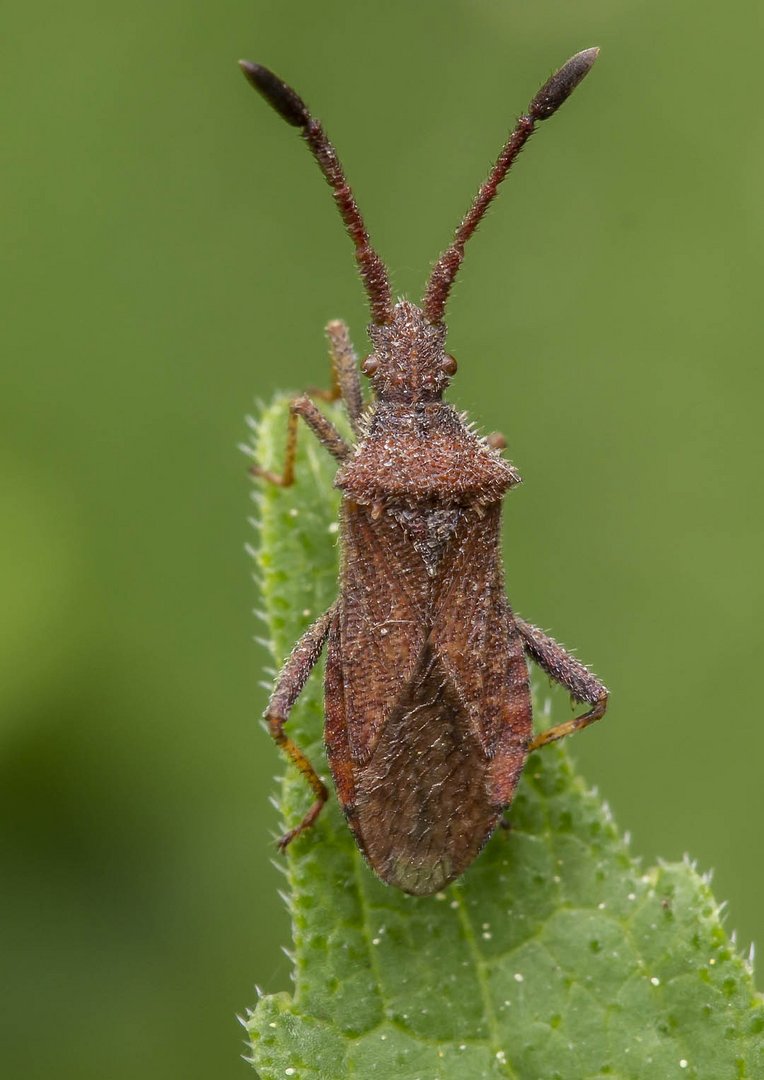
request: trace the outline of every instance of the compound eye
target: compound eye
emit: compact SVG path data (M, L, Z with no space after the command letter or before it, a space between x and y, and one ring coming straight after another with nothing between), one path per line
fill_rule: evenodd
M458 366L456 359L451 354L446 354L441 362L441 368L446 375L452 376L456 373Z
M379 367L379 361L373 356L368 356L363 362L361 366L361 370L364 375L371 378L377 371Z

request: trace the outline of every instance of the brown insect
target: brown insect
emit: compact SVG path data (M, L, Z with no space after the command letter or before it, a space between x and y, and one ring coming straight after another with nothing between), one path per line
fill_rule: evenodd
M302 821L279 841L282 849L314 823L329 793L309 760L283 730L291 710L327 640L325 743L337 794L361 851L379 878L411 894L430 895L460 875L479 853L508 807L529 752L602 718L607 706L607 688L551 638L514 614L505 596L500 550L500 518L503 495L521 481L518 472L501 457L502 437L480 438L442 395L458 365L445 349L444 309L465 248L510 167L539 122L551 116L588 73L599 51L593 47L574 56L546 82L519 120L446 250L434 266L420 308L404 299L394 304L387 271L373 247L332 143L296 93L265 67L242 61L244 75L278 113L300 131L328 183L350 237L370 306L372 351L359 368L372 381L373 401L364 405L356 359L345 324L333 321L328 327L334 389L320 397L343 400L356 440L351 446L307 395L291 401L284 472L252 471L284 487L293 482L298 417L302 418L340 464L334 484L342 491L340 592L336 602L301 637L281 672L265 713L272 736L310 783L316 799ZM589 711L533 737L527 657L534 661Z

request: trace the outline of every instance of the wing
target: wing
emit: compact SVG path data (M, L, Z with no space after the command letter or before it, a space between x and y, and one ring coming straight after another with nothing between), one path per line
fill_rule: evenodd
M448 574L443 576L431 634L432 644L462 701L471 726L475 732L485 759L485 778L491 803L504 807L509 805L527 757L527 749L532 733L532 711L528 669L521 637L505 594L499 544L500 504L486 508L480 524L467 525L460 538Z
M354 522L343 584L352 585L330 634L326 680L327 750L339 797L358 842L376 873L384 880L416 895L433 893L462 873L482 848L512 794L526 757L530 720L527 668L512 616L504 597L497 552L498 509L481 515L468 511L447 546L436 579L426 573L425 562L394 524Z
M416 667L390 714L370 757L363 767L350 763L351 778L345 793L350 795L345 811L358 843L374 870L383 880L413 894L428 895L444 887L472 862L493 830L503 807L494 801L485 755L442 663L428 643L422 650ZM342 780L337 776L339 792Z
M367 761L395 702L410 678L424 645L427 629L425 618L429 585L422 560L408 542L399 525L386 513L373 521L369 508L347 502L343 509L343 563L341 571L341 597L332 651L341 664L344 723L354 760L361 764Z
M452 559L442 577L436 598L430 640L461 700L487 757L492 757L501 749L527 742L532 728L528 670L521 638L505 594L499 547L500 505L488 506L478 522L471 515L457 536Z

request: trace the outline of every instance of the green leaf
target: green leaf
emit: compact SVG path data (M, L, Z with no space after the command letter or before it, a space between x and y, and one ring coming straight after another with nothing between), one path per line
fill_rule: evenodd
M730 944L708 884L689 863L661 864L645 873L630 855L604 804L576 776L563 749L550 745L531 756L511 810L511 831L499 830L465 876L436 897L414 898L380 883L365 865L333 798L309 833L295 841L284 858L294 942L294 992L263 997L247 1020L254 1065L261 1078L436 1080L506 1077L522 1080L662 1080L673 1077L718 1080L764 1077L764 1004L754 989L751 969ZM336 594L337 552L335 464L304 428L300 433L296 484L287 490L258 482L255 489L259 541L254 553L274 660L280 665L303 630L330 605ZM289 721L290 733L327 775L321 744L322 696L320 671L315 671ZM284 398L264 410L256 427L254 452L261 465L280 470L287 426ZM303 779L289 766L279 800L286 827L300 819L312 799ZM338 426L344 426L340 411L329 409Z

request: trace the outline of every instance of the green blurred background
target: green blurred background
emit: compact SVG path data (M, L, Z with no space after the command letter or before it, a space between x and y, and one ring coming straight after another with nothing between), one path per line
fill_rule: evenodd
M450 310L450 344L461 365L451 396L488 430L502 429L526 484L510 497L506 519L508 583L516 609L575 646L613 688L610 718L575 743L575 755L647 861L690 853L714 878L743 944L762 937L762 764L764 728L758 715L762 622L761 254L764 247L764 112L759 75L764 25L761 4L745 0L729 10L695 2L402 0L104 4L7 5L2 90L3 338L0 432L0 798L2 802L2 1053L7 1077L211 1079L246 1075L235 1012L253 1001L255 981L269 990L288 988L287 925L270 862L275 815L267 802L278 757L256 721L265 701L247 556L248 476L237 447L253 397L326 381L324 322L347 317L362 349L366 314L348 243L325 188L299 139L258 100L234 66L241 54L265 62L293 82L329 126L397 291L415 297L513 120L548 73L574 51L598 43L603 52L592 76L531 144L469 252Z

